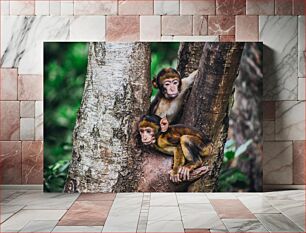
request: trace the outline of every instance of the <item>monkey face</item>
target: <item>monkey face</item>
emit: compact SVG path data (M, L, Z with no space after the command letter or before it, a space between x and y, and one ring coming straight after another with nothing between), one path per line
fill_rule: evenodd
M155 143L156 139L155 138L155 130L153 128L149 127L140 127L139 131L141 136L141 140L144 145L149 145Z
M163 93L165 97L165 98L170 99L176 98L178 96L179 92L179 88L180 80L177 78L169 78L171 79L166 79L164 80L162 85L163 87Z

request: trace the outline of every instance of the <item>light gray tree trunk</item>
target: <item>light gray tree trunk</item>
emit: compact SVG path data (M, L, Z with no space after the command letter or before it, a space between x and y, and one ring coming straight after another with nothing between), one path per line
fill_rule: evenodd
M136 127L137 122L140 116L146 112L149 107L149 101L151 92L150 77L150 48L148 43L91 43L89 47L89 54L87 76L81 105L73 134L73 149L72 162L69 169L68 177L65 188L65 192L99 192L132 191L136 190L137 182L142 174L138 170L141 163L141 149L137 146Z

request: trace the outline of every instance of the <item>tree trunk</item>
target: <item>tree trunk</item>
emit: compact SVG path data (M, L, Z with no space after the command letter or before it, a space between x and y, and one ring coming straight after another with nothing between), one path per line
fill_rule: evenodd
M214 147L213 156L207 160L207 165L211 166L211 172L206 174L189 186L187 191L198 191L210 192L214 191L216 187L223 159L223 155L224 145L227 137L228 125L228 113L229 101L233 88L233 84L236 78L244 43L206 43L203 52L200 62L198 76L194 83L190 96L184 110L184 113L181 120L185 125L194 126L203 132L206 136L212 140Z
M250 189L244 191L262 191L262 113L261 108L262 86L263 79L262 68L262 45L257 43L247 43L242 55L239 75L235 83L235 102L231 112L230 126L232 129L234 139L236 142L236 147L238 147L250 139L254 141L249 147L246 160L243 156L238 158L236 162L238 168L248 176L250 181Z
M66 192L98 192L133 191L137 189L137 184L141 174L137 172L137 168L141 166L142 160L141 155L142 151L137 145L137 139L135 130L139 117L146 112L149 107L149 101L151 92L150 77L150 49L148 43L122 43L118 44L106 43L91 43L89 47L89 58L86 82L81 105L73 134L73 149L72 162L69 169L68 177L65 188Z

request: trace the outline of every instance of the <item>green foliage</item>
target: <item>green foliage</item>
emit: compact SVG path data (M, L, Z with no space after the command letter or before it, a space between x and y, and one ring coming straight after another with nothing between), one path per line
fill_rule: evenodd
M165 42L161 43L160 42L156 43L151 43L151 53L152 51L151 58L151 78L153 79L158 74L161 69L168 67L176 68L177 64L177 54L179 46L179 42L174 42L168 43L170 42ZM158 89L153 88L152 95L153 98L156 94Z
M72 152L72 133L75 123L77 112L80 106L85 80L87 65L88 47L87 43L45 43L44 48L44 133L45 137L44 144L44 187L45 191L55 192L59 192L63 190L64 185Z
M236 144L234 140L231 139L226 142L224 150L224 157L218 184L218 188L217 190L221 192L244 191L248 189L250 181L247 175L241 171L237 167L233 166L234 161L239 157L242 159L248 159L247 155L247 151L249 146L253 141L251 139L242 145L236 148Z

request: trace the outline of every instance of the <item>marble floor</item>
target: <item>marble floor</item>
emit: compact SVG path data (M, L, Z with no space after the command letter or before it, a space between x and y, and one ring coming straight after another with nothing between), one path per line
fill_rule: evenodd
M305 232L305 191L285 191L261 193L149 193L85 194L44 193L40 191L28 190L1 190L0 194L1 200L0 210L1 216L0 232Z

